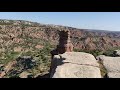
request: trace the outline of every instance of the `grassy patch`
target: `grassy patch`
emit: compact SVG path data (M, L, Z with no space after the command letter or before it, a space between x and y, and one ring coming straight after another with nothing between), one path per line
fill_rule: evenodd
M6 64L11 61L16 59L19 55L21 53L17 52L12 52L14 51L10 52L6 52L4 55L3 53L4 57L5 58L1 59L1 63L4 64Z

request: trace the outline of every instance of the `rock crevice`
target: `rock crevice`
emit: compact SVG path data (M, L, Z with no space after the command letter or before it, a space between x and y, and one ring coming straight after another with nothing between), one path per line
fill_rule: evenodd
M93 55L87 53L79 52L66 52L66 53L59 55L55 55L52 60L52 63L51 67L52 67L50 75L51 78L101 78L101 75L99 65Z
M115 57L105 56L101 55L103 56L98 56L97 59L101 61L102 61L103 66L106 68L107 72L107 77L110 78L120 78L120 57Z

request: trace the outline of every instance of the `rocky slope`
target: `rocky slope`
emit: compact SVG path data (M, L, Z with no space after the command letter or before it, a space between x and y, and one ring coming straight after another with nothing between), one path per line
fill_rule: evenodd
M29 75L33 77L37 77L42 75L49 71L50 63L51 58L50 51L54 49L58 43L59 39L59 31L62 30L70 30L71 36L70 34L71 40L72 44L73 42L74 50L87 50L85 51L94 50L102 50L102 51L113 48L120 48L120 32L99 31L83 29L79 29L70 27L55 25L47 25L34 22L19 20L0 20L0 76L9 77L26 77ZM32 68L23 70L24 69L18 69L23 67L22 64L16 61L19 57L27 57L25 56L30 56L35 60L36 66ZM9 68L10 66L10 70L6 70L7 65ZM10 65L15 62L16 62L16 64L12 66ZM21 60L23 59L21 59L20 58L20 62L24 63L27 61L23 62ZM13 72L17 72L17 74L15 73Z
M80 29L70 27L55 25L47 25L41 24L34 22L24 21L20 20L14 21L16 20L0 20L0 51L4 51L6 48L10 50L18 51L31 49L31 50L34 48L34 49L38 49L44 47L46 42L50 42L51 45L56 45L58 42L59 35L58 34L58 30L62 30L69 29L71 33L71 38L75 49L90 50L96 50L96 49L100 50L104 50L115 47L120 47L120 32L101 31L94 30ZM34 47L32 48L30 47Z

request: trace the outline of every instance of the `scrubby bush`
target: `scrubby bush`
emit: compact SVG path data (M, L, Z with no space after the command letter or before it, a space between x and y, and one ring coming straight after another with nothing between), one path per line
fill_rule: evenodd
M115 48L111 48L107 50L102 54L108 56L113 56L114 58L114 50L119 50L120 48L120 47L113 47Z
M12 78L16 77L14 78L18 78L20 74L21 73L25 71L31 73L31 74L34 78L37 74L39 74L43 75L49 72L50 67L50 63L51 55L50 56L51 47L50 45L46 45L43 49L31 51L26 52L22 52L21 54L16 52L8 52L5 54L5 58L6 60L4 61L8 61L6 63L10 62L12 60L16 60L17 62L14 66L14 68L10 71L7 73L6 77ZM19 54L19 58L18 55L18 53Z
M89 51L89 53L90 53L96 57L96 56L104 54L103 53L103 51L97 50L92 50L94 51Z
M6 52L3 54L2 54L4 58L3 58L1 63L3 64L7 64L9 62L14 60L18 57L20 53L19 52L9 51L7 52Z
M108 50L104 52L103 55L109 56L113 56L113 52L115 51L112 50Z
M82 50L74 49L75 52L84 52L89 53L96 57L96 56L104 54L103 53L103 51L99 50Z

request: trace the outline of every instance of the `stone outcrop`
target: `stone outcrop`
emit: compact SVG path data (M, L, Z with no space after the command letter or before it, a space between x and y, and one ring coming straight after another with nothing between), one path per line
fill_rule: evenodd
M87 53L81 52L66 52L63 54L55 55L52 60L51 67L50 77L53 78L101 78L101 74L100 72L99 65L93 55Z
M116 72L109 72L108 75L109 78L120 78L120 73Z
M59 31L59 38L60 36L59 40L59 44L58 44L56 49L52 51L51 50L52 57L55 55L62 54L66 52L72 52L73 50L73 46L70 40L70 31L68 30L62 30L64 31Z
M59 45L57 45L57 48L51 52L52 56L51 66L50 73L50 77L53 78L101 78L101 74L100 72L99 65L93 55L87 53L79 52L72 52L73 50L73 46L70 40L70 31L68 30L64 31L60 31L59 34L60 39L59 40Z
M97 57L98 61L99 59L103 64L107 71L107 77L110 78L120 78L120 57L115 57L103 56L104 55Z
M70 31L68 30L64 31L60 31L59 35L60 37L59 41L59 45L57 45L58 53L62 54L63 53L68 52L72 52L73 50L73 46L70 40Z

